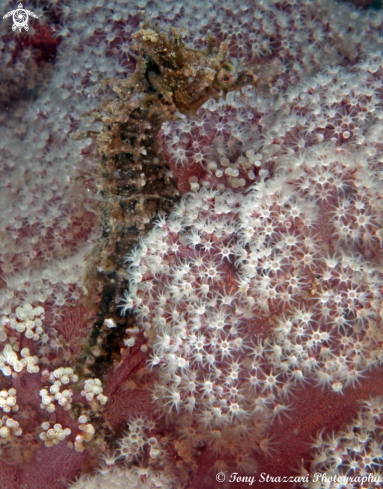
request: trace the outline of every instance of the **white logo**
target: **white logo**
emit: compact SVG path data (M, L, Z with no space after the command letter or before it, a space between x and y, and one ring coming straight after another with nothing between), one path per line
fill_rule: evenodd
M36 15L30 11L23 9L22 3L18 4L18 9L9 12L3 16L3 19L13 16L13 23L12 30L15 31L18 27L20 33L23 27L27 32L29 29L28 22L29 16L39 19Z

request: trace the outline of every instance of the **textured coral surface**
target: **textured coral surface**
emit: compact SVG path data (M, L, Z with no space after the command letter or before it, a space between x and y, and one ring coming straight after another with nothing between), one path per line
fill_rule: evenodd
M1 488L45 489L116 487L206 488L249 487L249 480L228 481L233 472L244 478L256 475L255 487L289 487L288 482L258 482L261 472L273 477L310 475L299 487L373 487L373 481L314 482L312 475L378 477L382 460L383 383L382 378L382 228L382 12L324 0L185 2L95 0L66 2L54 0L24 5L40 17L30 20L30 31L12 33L10 19L0 20L0 157L2 162L0 180L0 394ZM103 129L93 116L114 97L104 79L125 79L135 70L137 57L132 36L138 30L142 11L164 31L170 25L185 30L183 40L191 47L203 49L210 31L221 42L227 40L234 67L248 67L269 80L267 67L278 61L284 69L268 86L250 86L206 102L194 116L163 123L159 136L163 154L184 197L168 216L164 216L127 257L125 273L129 286L117 306L121 317L116 328L111 317L94 332L95 312L82 281L92 248L101 235L97 209L104 202L93 139L74 140L73 135ZM1 15L15 8L14 2L2 2ZM226 482L217 482L216 474L225 473Z

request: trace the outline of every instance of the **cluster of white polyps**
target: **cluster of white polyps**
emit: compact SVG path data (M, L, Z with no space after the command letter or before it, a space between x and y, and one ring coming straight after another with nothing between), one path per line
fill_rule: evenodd
M76 436L75 441L74 447L77 452L81 452L85 450L84 443L91 441L95 432L95 430L92 424L88 423L88 417L85 415L81 415L78 421L80 422L79 429L83 432Z
M2 316L0 319L0 341L5 341L7 337L4 327L6 326L20 333L25 333L26 338L35 340L35 341L39 340L43 332L43 323L45 311L43 307L40 306L33 308L31 304L24 304L26 305L17 307L16 313L9 316Z
M39 436L40 439L44 441L45 446L50 447L59 443L69 436L71 432L70 428L63 429L61 424L55 424L52 429L49 422L45 422L40 426L44 431Z
M35 373L39 372L39 368L37 364L38 360L38 356L31 356L30 353L29 348L23 348L20 353L22 358L19 359L17 354L13 348L11 344L6 344L0 356L0 369L5 376L10 376L17 377L17 374L21 372L25 367L28 373Z
M49 412L54 412L55 409L54 400L67 411L71 408L72 396L73 392L72 389L65 389L60 391L62 385L66 385L72 382L74 383L78 381L78 376L74 372L72 368L64 368L62 367L57 369L49 375L49 381L53 383L48 392L48 387L46 387L39 392L42 399L41 408Z
M18 407L17 402L16 393L17 395L16 389L12 388L8 390L3 389L5 390L0 391L0 407L4 412L9 413L12 409L12 411L17 412L19 409L19 405Z
M80 394L88 400L95 404L94 411L100 405L105 405L108 399L103 393L103 389L102 384L100 379L97 378L93 379L89 379L84 382L84 387Z
M343 482L338 487L345 487L353 482L362 482L360 486L364 485L363 482L370 482L364 486L376 487L380 485L381 477L380 469L382 457L382 434L381 423L383 412L383 398L375 397L365 401L360 411L348 425L341 430L328 433L324 436L323 431L319 433L313 444L314 451L311 466L311 473L321 474L331 480L332 478ZM325 478L323 479L311 480L302 487L313 489L324 486Z
M12 440L13 436L21 436L22 432L18 422L7 416L3 416L0 420L0 443L3 444L7 442Z

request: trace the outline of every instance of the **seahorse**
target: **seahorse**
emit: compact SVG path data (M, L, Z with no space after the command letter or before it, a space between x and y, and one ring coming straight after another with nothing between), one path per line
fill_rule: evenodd
M134 49L138 54L136 68L133 74L125 80L116 82L113 87L117 97L100 109L103 130L96 136L100 160L98 187L103 200L100 208L101 236L95 246L88 263L84 284L88 302L97 306L97 315L90 345L95 344L106 318L118 325L121 321L116 304L123 291L128 289L125 261L127 254L152 227L159 215L168 214L180 197L176 182L162 153L158 137L162 124L180 117L195 117L199 108L210 98L218 100L230 91L239 90L246 85L257 86L261 83L269 83L276 70L269 67L257 74L229 57L229 42L222 42L218 48L214 35L206 35L206 49L192 49L185 44L181 30L173 28L166 34L144 22L133 36L135 43ZM108 331L109 341L113 335L122 334L126 327ZM103 353L96 362L105 366L108 362ZM102 343L99 337L97 344Z

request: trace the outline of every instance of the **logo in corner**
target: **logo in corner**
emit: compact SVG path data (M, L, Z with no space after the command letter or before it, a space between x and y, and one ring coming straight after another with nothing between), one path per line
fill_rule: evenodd
M13 16L13 23L12 30L14 31L18 28L20 33L23 28L27 31L29 30L28 19L29 21L29 16L33 17L38 19L38 16L28 10L23 9L22 3L18 3L18 8L9 12L3 16L3 19Z

